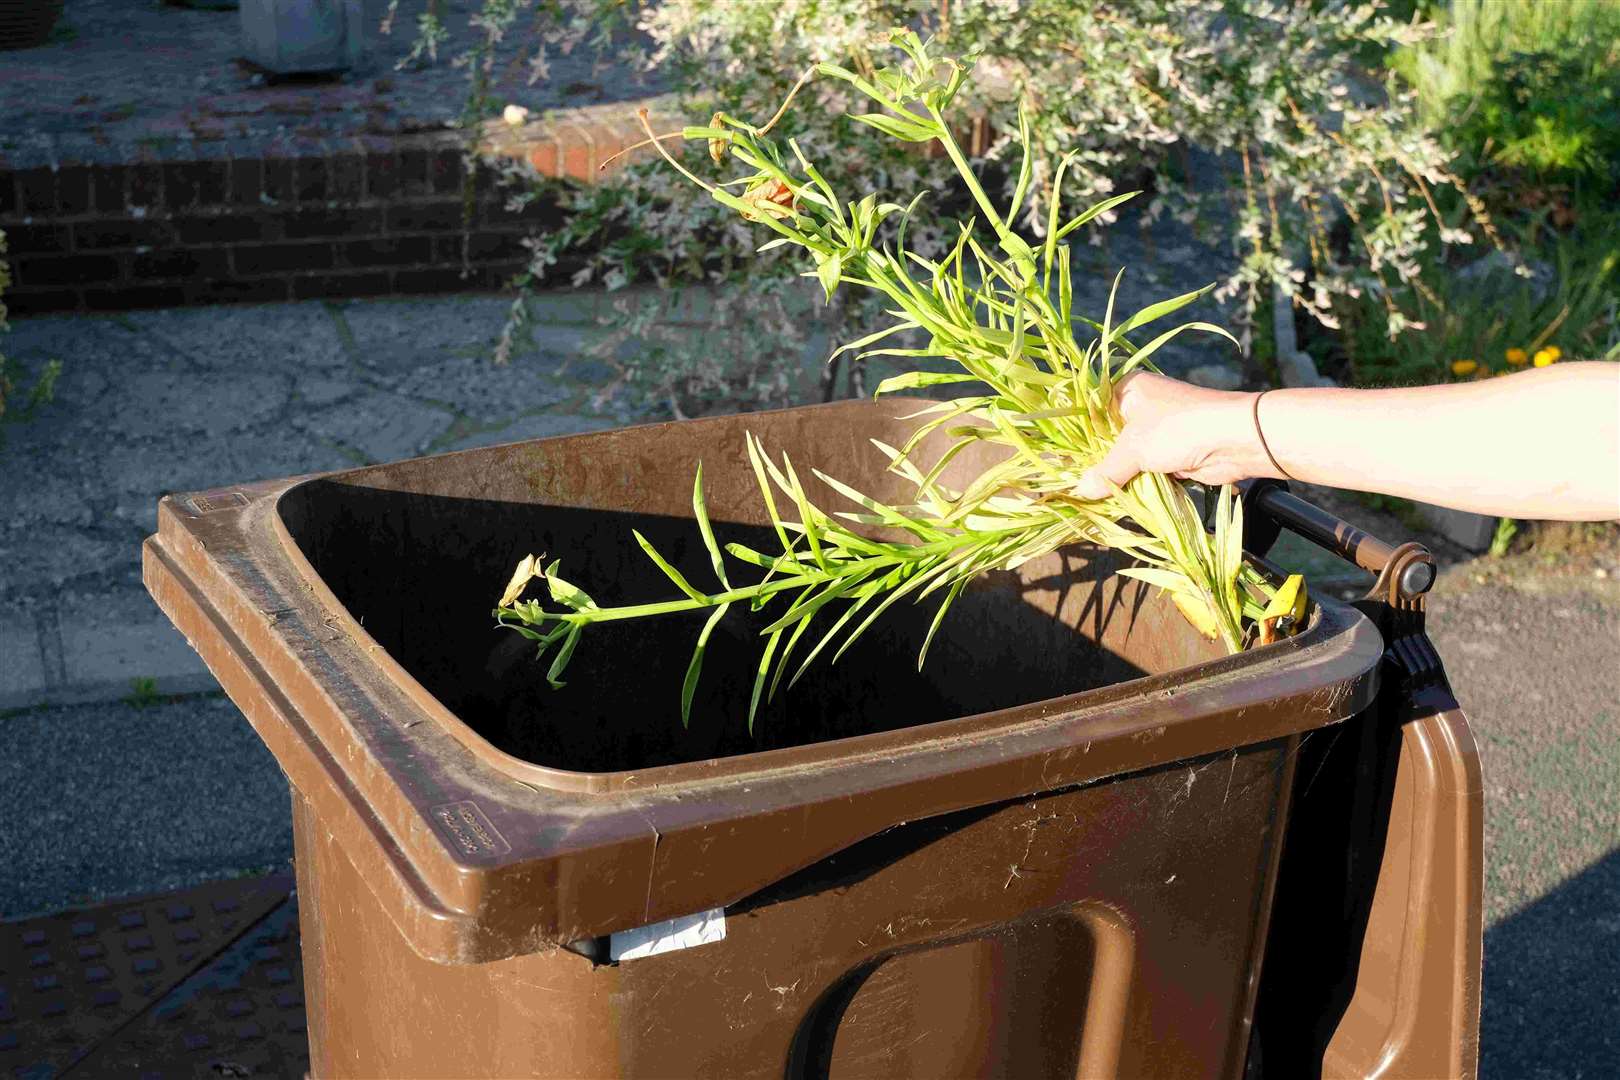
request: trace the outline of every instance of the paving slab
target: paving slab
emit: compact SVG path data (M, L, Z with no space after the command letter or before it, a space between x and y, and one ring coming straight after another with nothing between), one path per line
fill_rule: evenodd
M0 528L0 601L20 602L24 597L50 596L69 581L92 575L119 580L135 580L135 562L132 551L138 550L137 538L130 536L120 538L98 531L54 524L35 524L17 528Z
M120 456L105 463L96 479L103 485L98 493L104 500L103 524L123 526L123 537L136 543L155 530L157 504L162 495L346 467L357 462L354 454L327 443L290 420L287 430L262 430L205 438L177 435L130 444Z
M156 340L200 367L248 372L279 371L305 378L345 376L351 363L326 303L318 301L244 306L227 310L216 307L178 308L128 312L105 320L132 334Z
M330 311L352 359L371 373L400 374L450 357L489 358L513 303L510 296L475 296L410 299L387 299L332 305Z
M47 700L63 703L113 700L133 694L138 680L147 692L166 695L218 690L217 682L183 636L177 631L143 589L126 589L106 594L65 598L58 607L64 663L64 686L50 690Z
M503 365L494 364L488 356L442 355L390 382L394 392L420 402L435 403L474 423L483 425L512 419L516 413L558 404L578 394L574 384L557 379L555 366L544 365L527 356Z
M615 422L609 418L561 414L540 414L519 418L505 425L463 436L442 447L445 451L470 449L516 442L603 430L615 426Z
M240 432L272 418L289 403L293 378L285 374L268 374L252 369L228 373L167 370L134 373L119 381L118 399L125 414L120 421L120 435L136 439L173 435L178 432L218 437Z
M365 393L351 401L292 419L296 428L353 450L366 463L388 462L419 455L452 426L455 414L443 406L428 404L396 394L374 390Z
M35 621L31 614L20 611L0 612L0 710L36 703L41 700L46 680Z

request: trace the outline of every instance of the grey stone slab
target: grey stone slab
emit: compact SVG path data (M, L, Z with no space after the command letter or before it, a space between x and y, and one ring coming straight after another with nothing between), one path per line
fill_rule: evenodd
M363 0L366 57L341 79L265 80L263 72L243 62L242 13L196 9L220 5L132 5L126 0L73 0L63 17L56 40L38 48L8 52L0 85L0 115L7 118L1 134L25 148L41 140L90 153L99 148L93 139L160 154L170 141L205 154L218 140L261 150L270 137L295 132L301 137L335 139L457 127L468 96L466 69L450 61L485 41L478 0L440 0L434 8L446 37L438 45L438 63L412 63L408 55L417 38L414 10L403 8L391 33L380 33L388 0ZM536 113L650 95L665 86L659 72L643 73L620 43L550 51L547 78L532 79L530 61L538 34L526 24L507 33L491 57L489 92L494 100L519 102ZM308 1L274 7L340 8ZM113 25L117 33L96 33Z
M526 304L529 319L535 324L557 326L568 325L595 326L599 319L612 313L612 300L617 296L639 294L640 289L628 289L611 294L599 289L557 289L538 292L528 298Z
M515 351L514 365L526 364L557 372L573 381L592 385L608 382L616 373L594 353L595 347L603 340L604 332L599 328L577 325L540 324L526 328L527 339L522 347ZM619 350L626 353L635 347L633 343L628 343Z
M71 359L87 342L103 319L75 314L56 314L35 316L12 321L6 339L6 352L9 357L22 361L43 360L53 358Z
M159 694L186 693L218 687L198 656L144 590L128 589L103 595L63 597L60 608L61 629L66 686L53 697L58 701L114 700L130 694L135 679L152 679Z
M140 311L117 317L121 323L177 350L194 363L205 367L247 371L276 371L296 374L333 373L351 367L335 324L323 302L304 302L283 304L227 306Z
M502 427L483 431L458 439L446 446L445 450L463 450L543 438L604 430L616 426L615 422L607 418L562 414L543 414L522 417Z
M35 621L29 611L19 609L0 612L0 710L30 706L44 699L46 680L42 656L38 643Z
M180 436L131 444L98 466L91 476L99 494L110 496L109 513L113 519L138 526L140 536L155 531L157 502L163 495L349 467L357 462L341 448L325 444L310 433L290 424L287 428L202 439Z
M169 371L134 373L119 382L120 411L119 434L124 437L141 438L180 432L193 432L219 436L241 431L270 419L288 403L292 385L291 376L245 370L231 373Z
M657 300L664 308L663 321L679 324L703 324L711 319L715 303L714 289L704 286L691 286L673 290L660 289L654 286L634 286L611 291L603 289L559 289L538 291L526 299L529 320L536 325L567 326L599 326L605 320L610 322L624 313L636 310L649 300ZM813 293L819 297L819 289Z
M454 417L445 409L381 391L370 391L350 403L331 407L295 421L296 425L317 436L335 441L354 450L371 462L393 461L418 455L451 426Z
M415 369L393 381L392 387L398 393L422 400L442 403L478 424L488 424L561 402L574 393L574 388L558 380L553 371L524 357L500 366L485 356L447 356Z
M300 378L295 382L294 391L297 402L302 405L321 406L332 404L349 397L364 388L364 384L353 378L343 378L317 376Z
M351 336L355 359L368 371L394 375L448 359L491 356L513 301L510 296L464 295L426 298L394 298L345 304L339 313Z
M138 578L138 539L133 535L123 540L98 532L63 526L38 526L21 529L0 529L0 601L47 592L64 582L92 573L121 578Z
M69 481L57 476L36 474L14 482L0 483L0 522L14 528L44 523L77 526L91 525L93 514L89 499Z

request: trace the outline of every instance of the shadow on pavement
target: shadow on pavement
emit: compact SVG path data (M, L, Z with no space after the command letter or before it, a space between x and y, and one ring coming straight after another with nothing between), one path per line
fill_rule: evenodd
M1620 1076L1620 851L1619 847L1537 901L1492 927L1485 933L1482 1023L1481 1076L1493 1080Z

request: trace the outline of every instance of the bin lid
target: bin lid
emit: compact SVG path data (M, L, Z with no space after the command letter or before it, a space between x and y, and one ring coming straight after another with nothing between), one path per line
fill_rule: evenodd
M541 768L496 749L424 689L337 599L290 535L279 504L318 478L297 477L165 498L144 554L147 588L199 652L419 953L447 963L491 960L725 906L890 826L1277 739L1341 722L1368 707L1376 693L1382 639L1367 617L1347 606L1323 600L1312 624L1297 637L1256 650L1092 690L915 727L733 757L604 775ZM547 439L329 474L325 479L381 490L495 494L583 506L621 505L630 497L645 512L690 515L690 486L634 484L630 478L657 468L686 472L697 458L741 460L745 430L783 447L842 441L865 448L868 434L893 430L893 404L841 404ZM708 501L717 518L750 497L752 477L729 491L719 484Z

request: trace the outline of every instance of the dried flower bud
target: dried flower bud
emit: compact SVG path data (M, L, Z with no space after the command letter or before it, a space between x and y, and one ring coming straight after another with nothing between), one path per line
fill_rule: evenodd
M723 137L717 137L708 139L708 153L715 165L722 165L731 139ZM723 112L714 112L709 125L714 128L720 128L724 119Z
M509 607L518 600L528 583L534 578L543 576L539 561L540 557L530 554L519 563L499 602L499 607Z
M756 184L744 193L742 200L750 209L742 214L749 220L762 221L767 218L784 219L796 216L796 196L791 187L779 180L769 179Z

